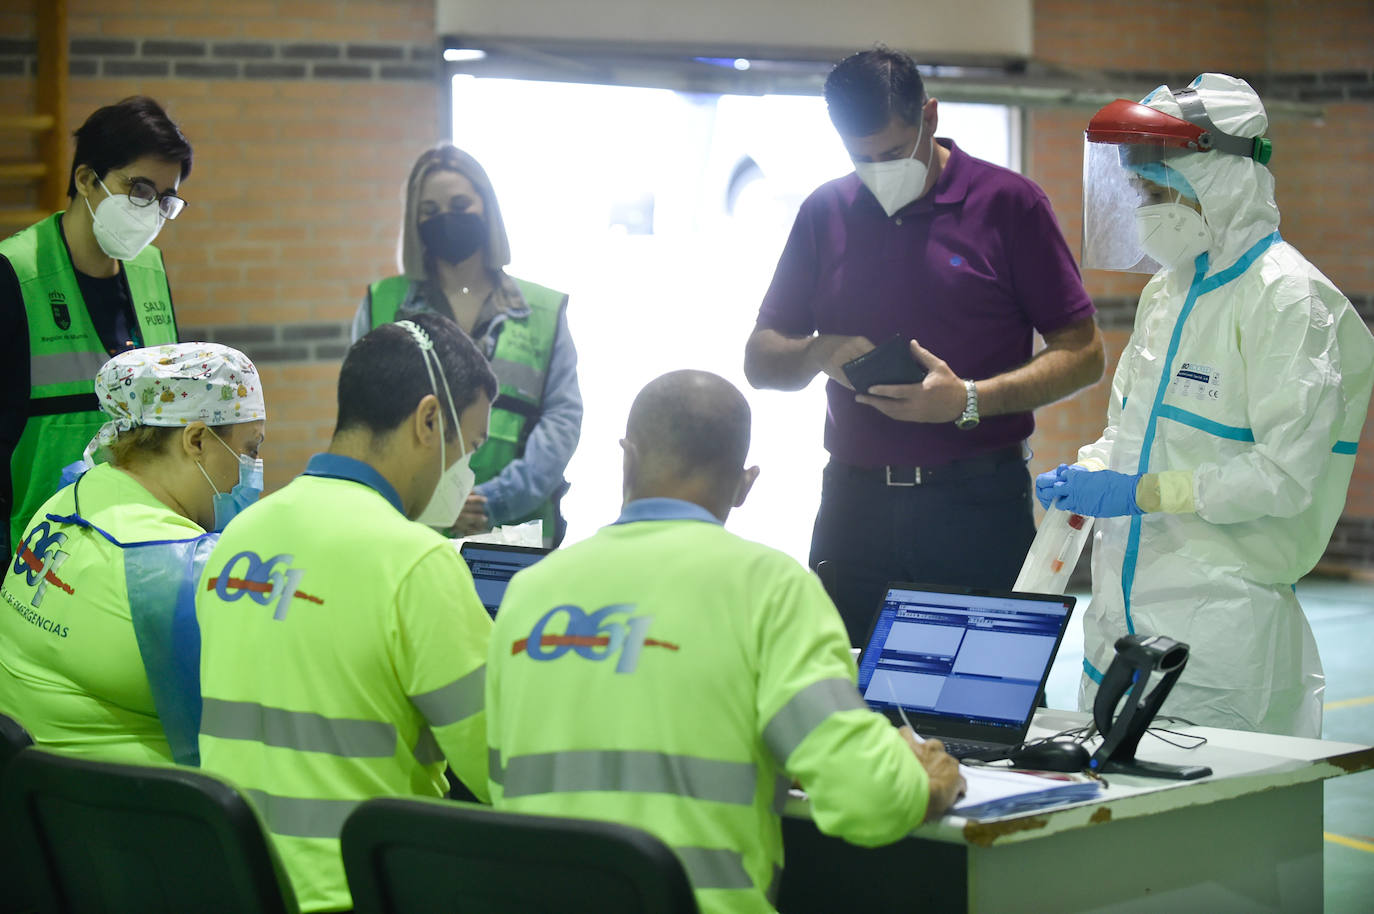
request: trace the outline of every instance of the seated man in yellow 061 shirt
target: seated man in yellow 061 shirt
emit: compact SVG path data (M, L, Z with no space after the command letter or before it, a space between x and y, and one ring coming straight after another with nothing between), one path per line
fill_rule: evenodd
M487 436L489 409L498 384L485 359L454 322L436 314L373 329L350 348L340 370L338 422L328 452L311 457L303 475L243 513L225 532L208 561L196 602L202 634L201 676L203 703L199 743L203 768L236 782L259 809L305 912L346 910L352 906L340 855L339 834L344 820L360 800L384 796L443 796L445 760L478 799L488 797L483 680L490 617L478 599L468 569L448 540L424 524L451 524L473 483L467 460Z
M486 700L493 803L501 809L617 821L649 830L681 858L702 912L771 912L783 855L777 799L795 778L807 789L819 830L870 847L897 841L925 819L940 816L963 789L957 764L935 740L919 744L866 706L856 690L856 669L843 622L814 575L784 554L725 532L722 522L744 499L759 470L743 468L751 434L748 403L730 383L704 371L677 371L658 378L642 390L631 408L624 448L624 507L619 520L584 542L561 549L514 577L498 611L489 649Z

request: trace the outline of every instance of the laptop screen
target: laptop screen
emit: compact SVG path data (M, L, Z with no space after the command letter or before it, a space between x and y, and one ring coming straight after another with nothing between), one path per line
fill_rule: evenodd
M915 717L994 729L1006 728L1009 738L1028 723L1076 601L1071 597L1024 594L994 594L936 590L912 585L891 585L859 663L859 690L871 708L895 708L898 703Z
M469 542L463 544L460 551L470 570L479 600L494 618L510 580L514 574L536 562L547 554L548 549Z

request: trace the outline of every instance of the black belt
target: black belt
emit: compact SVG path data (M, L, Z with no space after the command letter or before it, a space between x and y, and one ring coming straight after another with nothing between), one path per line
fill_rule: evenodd
M1017 444L973 457L933 466L905 466L889 465L870 468L858 467L832 460L830 464L851 477L897 487L911 487L952 482L991 474L1004 464L1025 459L1022 444Z

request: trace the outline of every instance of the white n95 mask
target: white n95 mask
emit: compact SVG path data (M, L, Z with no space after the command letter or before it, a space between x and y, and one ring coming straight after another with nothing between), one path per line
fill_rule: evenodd
M464 445L464 453L453 465L443 472L428 504L416 519L419 523L446 530L454 524L475 484L475 474L470 465L472 454ZM444 444L441 436L441 469L445 462ZM462 431L458 429L459 442L463 444ZM442 430L442 416L441 412L441 434Z
M420 348L433 393L440 402L440 478L428 503L415 520L419 523L444 530L453 526L475 483L475 475L470 466L472 452L466 448L459 420L449 387L431 338L419 325L408 319L396 323L410 334ZM445 412L451 414L463 454L451 467L446 467ZM435 378L436 370L444 389L445 398L440 398ZM446 397L447 409L443 406Z
M924 125L923 119L916 143L910 156L903 159L877 162L855 162L854 167L859 178L877 200L889 217L919 197L924 189L929 171L929 163L915 159L916 152L923 137ZM934 143L930 154L934 156Z
M1175 268L1190 262L1211 247L1212 235L1201 214L1189 206L1179 203L1164 203L1139 207L1135 212L1141 247L1147 255L1166 268Z
M157 236L165 220L156 204L140 206L127 195L112 194L101 179L96 179L108 195L93 211L87 198L85 202L93 221L93 232L99 245L106 255L114 259L124 261L133 259Z

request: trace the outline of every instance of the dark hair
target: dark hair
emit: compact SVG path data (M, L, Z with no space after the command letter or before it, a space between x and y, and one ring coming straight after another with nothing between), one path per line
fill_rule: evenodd
M146 96L131 96L115 104L103 107L92 113L74 133L76 143L69 180L68 198L76 198L75 174L79 165L88 165L101 180L113 169L123 167L145 156L152 156L172 162L180 162L180 179L185 180L192 168L192 147L176 125L157 102Z
M704 473L717 474L738 473L746 459L750 442L751 412L747 400L730 382L710 372L686 369L670 372L653 380L640 391L632 405L627 422L627 436L639 446L643 455L663 470L671 470L678 474Z
M420 348L410 331L391 322L374 329L355 342L345 356L338 385L338 416L334 434L360 427L380 436L395 429L412 414L424 396L435 392L446 413L448 406L442 380L436 377L433 382ZM495 400L498 388L496 376L474 343L453 320L440 315L427 313L408 318L430 336L452 398L452 415L445 418L446 440L453 440L457 432L450 419L460 416L484 392L489 400Z
M907 55L880 45L847 57L834 67L825 82L824 95L832 123L842 135L859 137L868 136L882 130L895 115L911 126L919 122L926 97L923 81L914 60Z

